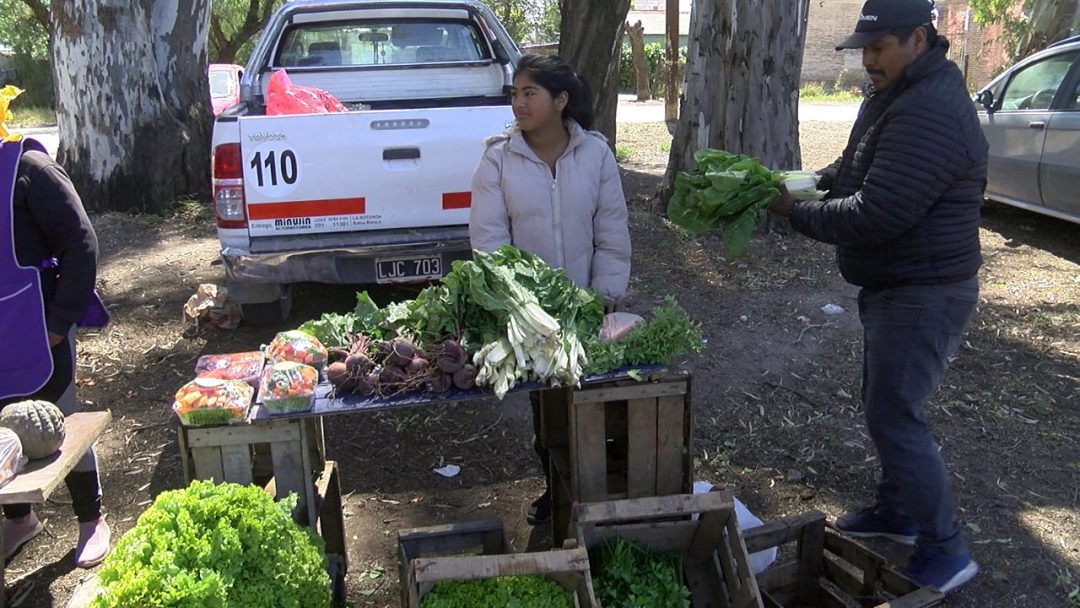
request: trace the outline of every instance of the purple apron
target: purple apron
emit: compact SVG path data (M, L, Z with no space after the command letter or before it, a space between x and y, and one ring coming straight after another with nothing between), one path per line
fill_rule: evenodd
M45 151L37 141L27 139L15 142L0 142L0 399L30 395L35 393L47 383L53 372L53 360L51 355L39 272L37 268L20 266L15 255L13 198L18 166L24 148Z

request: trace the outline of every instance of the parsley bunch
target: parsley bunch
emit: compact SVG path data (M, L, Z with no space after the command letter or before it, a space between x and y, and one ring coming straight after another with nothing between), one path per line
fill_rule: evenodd
M297 500L295 496L277 503L259 487L196 481L185 489L163 492L140 517L135 527L122 537L98 574L104 593L93 600L91 608L325 608L330 603L330 581L326 572L323 541L309 530L297 526L290 517Z
M682 556L677 553L655 553L632 541L620 537L590 552L590 560L594 567L594 580L595 594L599 604L607 608L690 608L690 592L683 582Z
M487 579L460 581L439 581L432 590L422 598L421 608L572 608L573 604L570 594L553 580L540 576L507 576Z

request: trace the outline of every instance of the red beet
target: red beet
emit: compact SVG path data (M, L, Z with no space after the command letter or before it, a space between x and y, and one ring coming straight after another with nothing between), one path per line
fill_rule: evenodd
M330 364L327 368L327 378L330 383L336 387L342 385L349 377L349 373L345 363L338 361Z
M410 376L417 376L426 373L429 367L429 363L426 359L416 356L411 359L409 363L405 368L405 372Z
M468 390L474 388L478 370L473 364L467 364L452 375L453 385L460 390Z
M446 340L440 346L438 355L436 359L436 365L444 372L451 374L460 370L467 362L467 353L460 343L454 340Z
M386 359L386 363L397 367L404 368L409 365L412 360L416 355L416 347L408 341L402 338L395 338L390 344L390 352Z
M370 370L372 363L370 359L365 355L361 353L355 353L348 356L349 357L345 360L345 364L350 374L355 375L363 374Z
M451 375L437 370L434 370L427 375L427 387L430 392L435 393L444 393L450 390L452 386L452 379Z

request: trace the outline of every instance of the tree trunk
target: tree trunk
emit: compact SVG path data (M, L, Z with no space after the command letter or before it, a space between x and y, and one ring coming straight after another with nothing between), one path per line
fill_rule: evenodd
M594 93L596 119L594 129L604 134L613 148L616 140L615 116L618 100L619 67L621 40L624 22L630 6L630 0L560 0L561 14L559 53L576 71L588 81Z
M206 70L210 0L127 0L114 7L98 2L52 2L52 52L60 143L59 157L89 209L161 211L181 197L209 198L209 152L211 118Z
M713 0L695 2L691 19L683 102L660 198L666 208L677 172L694 169L693 155L696 150L707 147L756 156L769 168L789 170L801 167L798 127L798 97L809 0Z
M645 54L644 45L644 27L639 19L634 25L626 24L626 32L630 40L635 76L636 92L638 101L647 101L652 98L648 60Z

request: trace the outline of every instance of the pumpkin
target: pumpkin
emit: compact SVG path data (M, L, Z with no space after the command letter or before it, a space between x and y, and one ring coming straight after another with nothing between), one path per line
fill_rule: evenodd
M42 458L52 455L61 447L65 437L64 415L55 404L39 400L27 400L5 406L0 413L0 426L13 430L20 439L25 456L30 459Z

